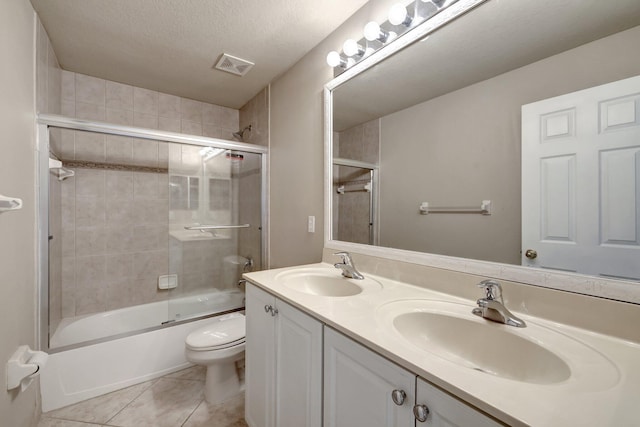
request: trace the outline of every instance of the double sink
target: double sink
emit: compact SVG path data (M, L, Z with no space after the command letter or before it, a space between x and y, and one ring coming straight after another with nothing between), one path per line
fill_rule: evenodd
M420 298L413 299L403 298L382 303L375 308L376 327L392 341L417 351L436 356L449 362L461 369L468 369L501 379L539 385L549 385L578 380L581 390L597 390L613 386L618 380L619 374L614 364L594 348L534 318L528 318L526 327L518 328L472 315L473 305L456 301ZM274 279L293 292L316 298L339 299L357 296L367 296L383 291L385 287L382 282L370 277L359 280L342 277L340 270L328 268L310 267L281 272Z

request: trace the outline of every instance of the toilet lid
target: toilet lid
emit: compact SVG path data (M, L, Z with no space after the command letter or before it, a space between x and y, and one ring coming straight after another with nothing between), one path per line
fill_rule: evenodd
M201 328L196 330L188 335L186 339L186 345L190 348L196 350L209 350L217 348L224 348L244 342L246 330L245 325L245 315L238 313L233 313L221 317Z

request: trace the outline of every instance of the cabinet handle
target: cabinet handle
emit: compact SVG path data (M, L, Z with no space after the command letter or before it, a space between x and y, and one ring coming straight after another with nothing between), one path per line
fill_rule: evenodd
M272 317L276 315L278 312L278 310L272 306L270 305L266 305L265 304L264 309L266 313L271 313Z
M405 401L406 397L406 393L402 390L397 389L392 391L391 396L394 403L399 406L403 405Z
M430 412L427 406L423 404L420 405L416 404L413 408L413 413L416 420L420 422L424 422L427 421L428 416Z

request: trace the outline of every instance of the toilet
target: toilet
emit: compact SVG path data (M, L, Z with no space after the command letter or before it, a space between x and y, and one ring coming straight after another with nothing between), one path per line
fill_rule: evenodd
M216 317L207 325L190 333L185 340L185 356L189 362L206 367L205 398L208 403L218 404L244 391L244 385L238 374L236 363L244 360L245 342L245 315L240 313L232 313L227 315Z

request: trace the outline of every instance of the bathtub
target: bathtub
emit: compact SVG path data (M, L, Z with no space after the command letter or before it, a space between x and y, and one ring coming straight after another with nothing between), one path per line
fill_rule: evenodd
M105 312L63 319L50 339L50 348L55 349L76 344L134 332L160 326L168 322L185 320L208 313L215 313L235 309L243 306L244 294L236 289L231 291L221 291L172 299L170 300L128 307Z
M150 328L157 328L167 321L169 311L171 320L184 320L200 316L204 313L221 312L243 307L244 293L234 290L179 298L168 301L147 304L63 320L51 339L51 350L88 341L87 345L51 353L40 375L40 382L43 413L165 375L190 366L184 356L184 341L189 333L217 319L210 318L181 323L140 333L135 332Z

